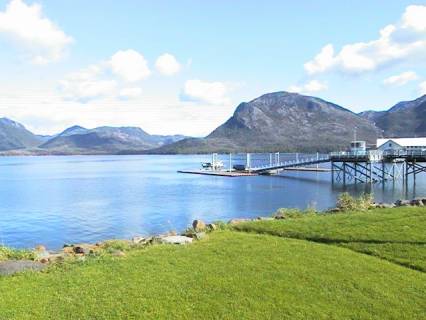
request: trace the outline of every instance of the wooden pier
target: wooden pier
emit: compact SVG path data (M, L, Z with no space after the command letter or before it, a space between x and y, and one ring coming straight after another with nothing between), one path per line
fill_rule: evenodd
M286 161L280 161L280 154L275 152L275 160L270 153L269 163L262 162L256 166L251 166L252 154L246 154L244 170L238 170L232 169L232 155L229 155L229 169L224 169L221 167L213 166L209 169L189 170L178 170L181 173L228 177L239 177L265 175L274 175L284 171L321 172L331 172L331 178L332 182L342 182L343 184L354 183L372 183L390 181L400 179L406 182L411 178L415 182L417 174L426 173L426 151L407 151L383 152L376 150L371 151L351 152L336 152L321 156L317 153L316 157L308 156L299 157L297 153L295 159ZM320 167L319 164L329 163L331 168ZM218 155L214 154L212 163L217 163Z

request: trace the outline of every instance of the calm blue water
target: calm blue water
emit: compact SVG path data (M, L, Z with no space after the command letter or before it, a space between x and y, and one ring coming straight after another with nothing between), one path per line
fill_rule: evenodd
M330 173L306 173L296 172L286 173L282 176L264 176L233 178L180 174L176 170L198 168L201 162L210 160L209 156L80 156L58 157L0 157L0 244L16 247L32 247L41 243L52 249L61 247L64 243L93 242L110 238L130 238L136 235L154 234L170 230L182 230L191 224L192 220L198 218L206 221L225 220L235 217L253 217L270 214L280 207L292 207L305 208L309 205L322 209L333 207L337 195L345 189L339 184L330 184ZM426 195L426 184L418 177L415 190L410 183L409 191L405 190L401 181L384 185L378 184L372 189L378 201L392 201L398 198L410 198L416 195ZM354 195L366 191L366 186L360 185L346 188Z

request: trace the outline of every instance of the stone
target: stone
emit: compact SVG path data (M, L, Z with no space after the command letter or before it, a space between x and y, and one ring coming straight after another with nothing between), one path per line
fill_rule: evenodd
M207 225L208 229L211 229L209 230L214 231L218 229L218 226L216 224L212 223L211 223Z
M205 238L206 237L206 233L204 232L196 232L198 233L194 233L196 234L194 235L197 240L200 240Z
M35 247L35 251L38 252L43 252L47 251L46 247L42 245L38 245Z
M422 199L413 199L412 201L411 199L410 205L415 206L424 206Z
M144 243L148 240L146 238L139 236L134 237L132 238L132 242L135 244L139 244Z
M161 243L168 244L178 244L180 245L192 243L193 239L189 237L185 236L167 236L159 238L159 242Z
M8 275L12 275L20 272L29 271L38 271L43 270L46 266L46 265L40 262L33 261L29 260L12 260L8 261L0 262L0 275L6 276Z
M206 224L201 220L194 220L192 224L193 227L195 231L204 231L206 228Z
M341 212L341 209L339 208L331 208L333 209L329 209L328 212L331 213L337 213Z
M399 199L401 200L397 200L395 203L396 206L408 206L410 205L410 201L409 200L405 200Z
M49 259L50 254L46 249L44 246L37 246L34 253L35 255L35 260L39 261Z
M38 261L44 264L49 263L49 258L43 258Z
M257 220L264 221L274 220L274 218L272 217L263 217L259 216L261 217L257 217Z
M76 254L89 255L87 254L93 253L93 249L92 251L89 247L83 246L76 246L74 247L73 248L73 252Z
M252 221L249 219L245 219L239 218L241 219L231 219L228 223L228 224L233 225L239 224L242 223Z

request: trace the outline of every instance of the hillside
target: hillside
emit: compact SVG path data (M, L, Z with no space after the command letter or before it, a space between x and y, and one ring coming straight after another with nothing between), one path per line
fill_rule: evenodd
M384 136L391 137L422 137L426 136L426 95L423 96L411 101L404 101L398 103L387 111L367 111L360 114L363 117L369 120L382 130Z
M4 151L18 149L22 149L34 147L38 145L42 142L43 138L35 135L28 130L21 124L7 118L0 118L0 151Z
M248 151L252 152L273 151L328 151L346 148L353 138L355 127L358 139L374 143L377 135L377 129L371 122L342 107L318 98L285 92L277 92L263 95L247 103L241 103L237 108L231 118L203 139L186 139L170 145L154 150L155 153L187 153Z
M92 129L88 129L78 126L74 126L67 129L41 145L39 148L56 152L69 153L81 153L85 154L98 153L114 153L137 152L158 147L168 143L172 143L184 138L183 136L167 136L151 135L140 128L134 127L109 127L105 126Z

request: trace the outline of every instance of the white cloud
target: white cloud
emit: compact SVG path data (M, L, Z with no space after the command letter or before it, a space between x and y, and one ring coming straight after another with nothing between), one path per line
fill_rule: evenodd
M68 45L73 42L72 38L64 33L60 28L47 18L43 16L42 7L37 4L28 5L21 0L12 0L7 6L4 12L0 12L0 33L5 35L23 47L27 53L31 62L37 64L45 64L56 61L62 58Z
M89 100L107 96L114 96L117 91L117 82L112 79L106 79L102 78L103 69L98 65L93 65L79 71L72 73L59 82L60 89L66 99L80 101L84 102Z
M321 49L320 53L317 54L312 61L307 62L304 66L306 71L310 74L320 73L321 72L325 71L331 67L332 67L335 62L334 61L334 48L332 44L328 44Z
M398 75L395 75L387 78L382 82L386 85L395 86L401 86L411 81L418 79L418 77L416 73L412 71L408 71L402 73Z
M230 103L230 99L226 96L229 90L225 84L221 82L209 82L196 79L192 80L188 80L185 82L183 90L181 96L182 100L187 101L192 101L201 102L214 105L226 105Z
M304 65L306 71L310 74L315 74L335 70L347 73L359 73L373 71L379 68L399 61L410 60L418 56L423 57L426 53L426 6L408 6L405 11L401 19L398 23L389 25L380 30L380 35L378 39L371 41L354 43L345 45L339 52L336 52L332 44L326 45L315 58Z
M163 74L167 76L170 76L175 74L179 72L181 68L181 66L174 56L168 53L165 53L157 58L155 65L158 71Z
M148 77L151 73L146 60L143 55L138 52L132 49L119 51L112 56L109 62L112 72L116 75L120 77L125 81L130 82L134 82L142 80Z
M142 89L138 87L132 87L130 88L124 88L120 90L119 95L120 97L129 99L132 98L136 98L142 95Z
M310 94L326 90L328 87L326 84L321 82L317 80L313 80L301 85L294 85L290 86L287 90L290 92L302 93L306 94Z
M419 91L421 95L426 95L426 81L424 81L420 83L419 86Z
M136 86L128 87L128 82L137 82L146 78L150 73L143 55L133 50L128 50L124 51L119 51L106 61L102 61L67 75L64 79L59 82L59 88L65 99L86 102L90 100L108 97L124 98L126 99L135 98L141 95L142 89Z

